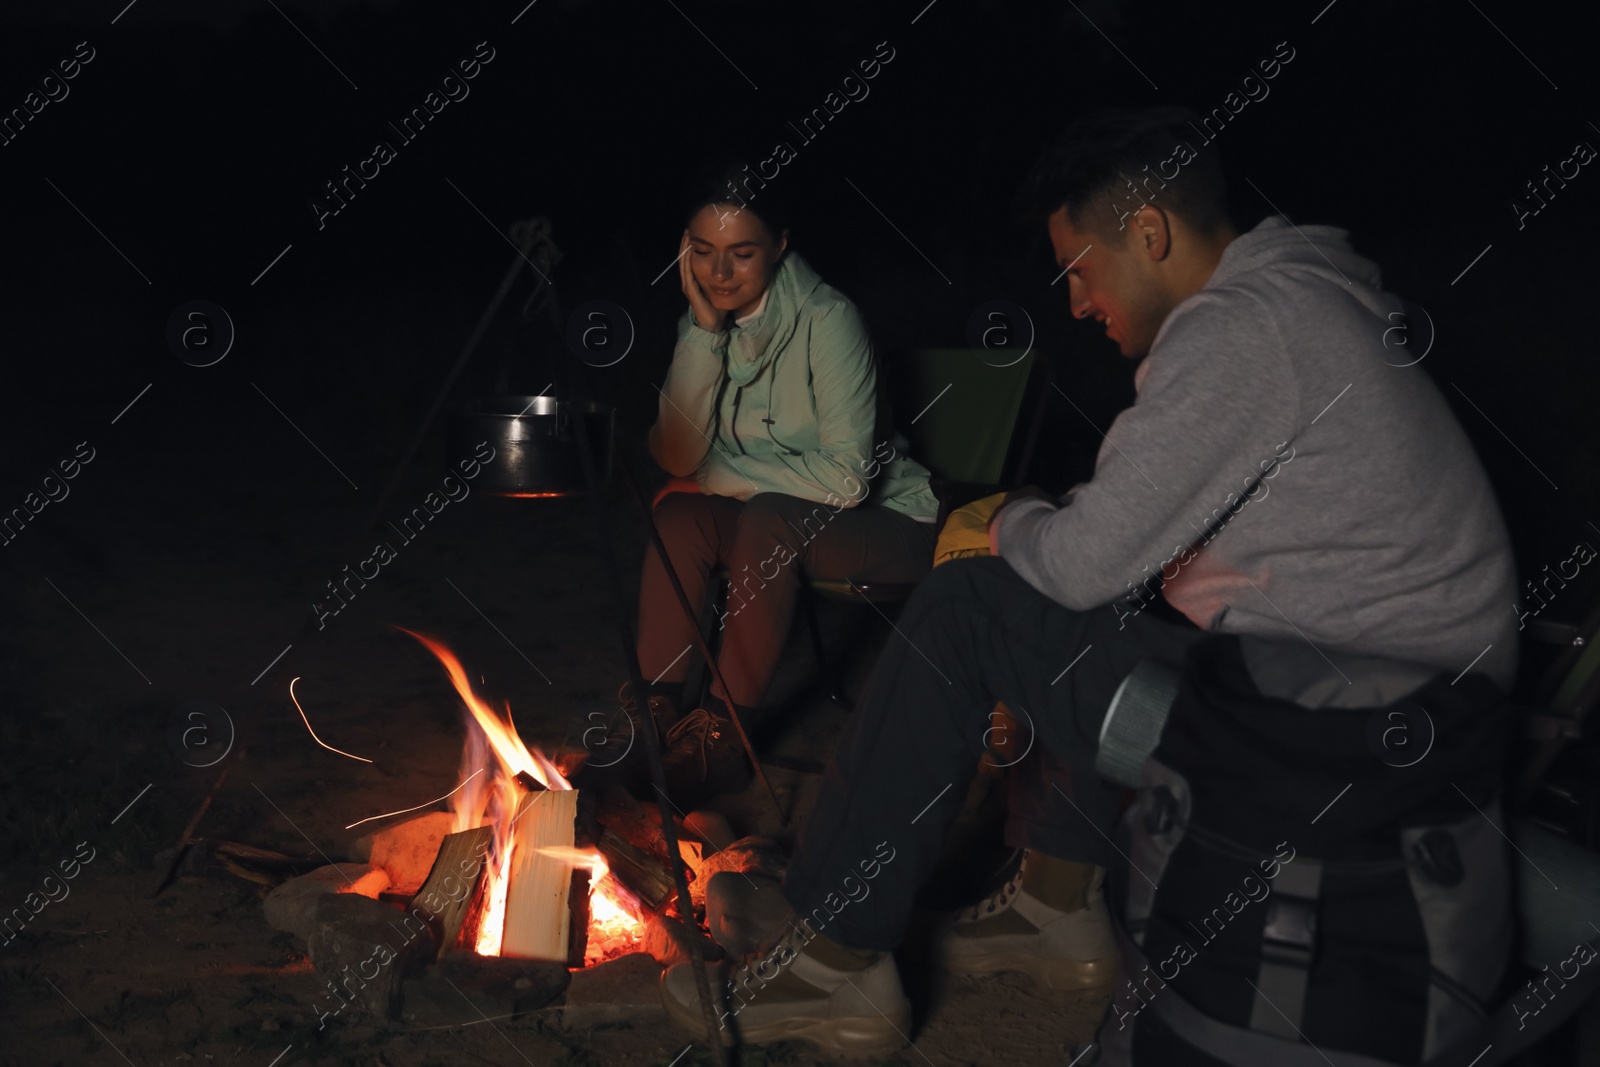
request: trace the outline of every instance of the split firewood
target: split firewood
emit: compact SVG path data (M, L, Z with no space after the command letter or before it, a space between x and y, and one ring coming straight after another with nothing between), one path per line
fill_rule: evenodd
M501 949L502 956L563 962L568 961L572 944L572 914L573 865L570 858L574 849L578 796L577 790L543 790L528 793L521 801L512 830L512 847ZM566 852L554 854L542 851L547 848Z
M485 880L493 838L493 828L487 825L445 836L431 870L412 902L413 909L426 915L435 929L441 956L455 950L463 928L474 929L476 914L482 911L482 886Z
M321 858L288 855L237 842L196 839L187 846L174 871L179 876L200 877L222 873L263 886L275 887L288 879L324 866L326 861ZM165 851L157 855L157 864L173 868L172 853Z
M591 914L590 893L591 878L589 869L576 866L572 872L569 896L571 938L566 963L568 967L582 968L587 952L589 926Z
M651 911L658 911L675 891L671 873L666 865L607 827L602 833L597 846L608 863L612 877L636 895Z

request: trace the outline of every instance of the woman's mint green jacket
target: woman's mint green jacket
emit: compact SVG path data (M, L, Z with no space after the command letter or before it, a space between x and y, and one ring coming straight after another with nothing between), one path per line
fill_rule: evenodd
M776 267L762 312L746 323L713 333L700 327L689 310L681 320L675 352L660 396L658 421L650 437L652 455L670 475L696 478L703 492L746 500L760 492L782 493L840 508L871 502L928 523L934 520L939 506L928 485L928 471L905 454L904 439L895 435L877 393L878 375L871 343L860 313L848 298L824 282L797 252L788 251Z

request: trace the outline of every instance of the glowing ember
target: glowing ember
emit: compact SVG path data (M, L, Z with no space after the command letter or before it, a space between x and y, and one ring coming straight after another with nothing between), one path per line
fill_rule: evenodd
M424 635L402 630L426 646L445 668L470 715L460 771L461 784L452 798L455 833L490 823L495 830L484 892L485 905L476 933L463 930L463 938L471 937L474 952L487 956L500 956L513 853L512 823L523 797L529 792L515 777L523 772L550 790L572 790L572 785L542 753L525 747L511 720L509 705L502 719L472 688L463 665L447 647ZM626 889L609 876L608 864L597 849L551 847L537 850L590 871L590 915L585 966L637 949L645 929L638 903Z

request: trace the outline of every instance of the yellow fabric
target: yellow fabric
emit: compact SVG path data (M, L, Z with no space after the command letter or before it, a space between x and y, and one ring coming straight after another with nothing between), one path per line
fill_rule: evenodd
M954 510L947 518L938 536L933 557L933 566L956 559L990 555L987 525L1007 494L998 493L972 502ZM997 702L991 720L1001 715L998 736L1009 739L1015 735L1015 722L1005 705ZM979 761L980 773L1003 774L1008 764L998 764L986 756Z
M989 555L988 523L1005 497L1006 493L998 493L970 503L952 511L946 520L937 539L933 557L933 566L955 559Z

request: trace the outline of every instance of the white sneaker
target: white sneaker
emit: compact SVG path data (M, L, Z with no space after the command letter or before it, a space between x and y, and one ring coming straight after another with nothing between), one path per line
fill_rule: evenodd
M766 952L750 954L737 964L708 965L713 996L721 1001L713 1010L720 1029L736 1028L742 1043L761 1044L784 1040L805 1040L836 1054L848 1056L887 1055L908 1044L911 1014L891 953L882 953L877 961L860 971L837 970L810 955L804 946L814 936L807 925L796 924ZM680 963L668 969L662 977L662 1001L669 1016L703 1041L707 1039L692 963Z
M1119 955L1103 893L1104 869L1097 867L1088 888L1088 907L1066 912L1051 906L1024 890L1023 881L1030 853L1025 851L1021 866L1011 880L985 901L958 913L940 941L940 960L947 970L957 974L984 975L1005 972L1022 972L1055 989L1084 989L1112 985L1119 965Z

